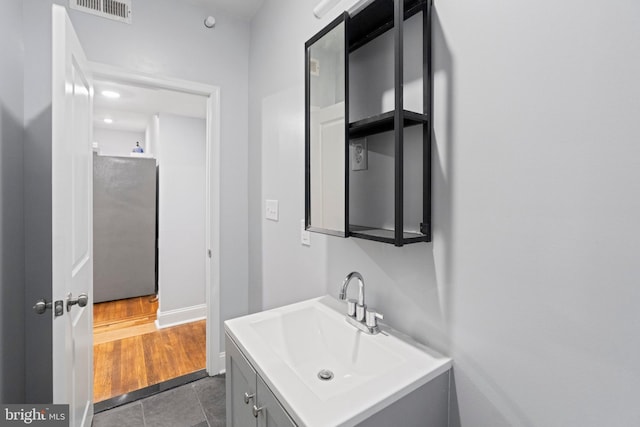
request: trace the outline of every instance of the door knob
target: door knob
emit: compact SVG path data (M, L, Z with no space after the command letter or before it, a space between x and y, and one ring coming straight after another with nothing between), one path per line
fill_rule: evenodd
M70 311L72 306L77 305L80 307L84 307L87 305L88 301L88 296L86 293L82 293L76 298L72 298L72 294L70 293L68 298L67 301L67 311Z
M34 311L38 314L40 314L40 315L45 313L47 309L51 309L52 307L52 302L48 302L44 299L39 299L33 307Z
M250 399L254 398L255 397L255 393L251 394L245 392L244 395L244 400L245 404L249 404Z
M45 301L47 300L43 298L36 301L36 304L32 307L37 314L41 315L45 313L47 309L54 309L54 313L55 317L61 316L64 312L63 305L63 301L61 300L55 301L54 303Z

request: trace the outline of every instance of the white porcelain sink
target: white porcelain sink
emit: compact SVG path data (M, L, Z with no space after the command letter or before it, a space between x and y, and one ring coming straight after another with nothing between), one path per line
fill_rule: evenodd
M406 395L450 368L452 361L385 326L378 335L367 335L345 321L345 303L326 296L231 320L224 323L226 331L239 347L297 423L308 426L347 426L354 425L386 406ZM329 380L320 379L318 375L321 370L330 370L334 377Z
M316 304L292 310L267 319L255 321L250 324L267 346L274 351L305 384L322 400L344 393L407 361L391 348L385 347L383 340L370 339L345 322L344 316L335 316L332 311L319 309ZM317 376L321 369L330 370L334 375L333 380L321 381Z

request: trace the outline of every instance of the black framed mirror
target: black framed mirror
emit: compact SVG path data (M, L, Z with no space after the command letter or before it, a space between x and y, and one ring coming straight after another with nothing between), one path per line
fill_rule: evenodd
M348 129L348 41L346 37L349 15L344 13L327 26L305 44L305 188L305 222L307 230L344 237L348 236L348 169L347 164L349 144Z

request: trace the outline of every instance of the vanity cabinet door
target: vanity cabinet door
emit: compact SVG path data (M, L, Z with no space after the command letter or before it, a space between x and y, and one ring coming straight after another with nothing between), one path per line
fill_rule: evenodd
M257 407L261 408L258 414L258 427L296 427L296 425L291 419L262 379L258 375L257 380Z
M230 338L226 335L226 350L225 354L226 364L226 399L227 427L249 427L257 425L257 420L252 411L253 405L256 404L256 380L257 376L255 371Z

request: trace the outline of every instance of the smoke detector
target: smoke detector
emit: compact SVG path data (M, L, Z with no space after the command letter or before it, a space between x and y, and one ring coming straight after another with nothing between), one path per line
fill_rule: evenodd
M132 0L69 0L69 4L70 8L120 22L131 24L132 18L131 4Z

